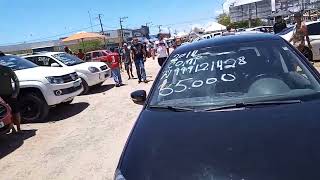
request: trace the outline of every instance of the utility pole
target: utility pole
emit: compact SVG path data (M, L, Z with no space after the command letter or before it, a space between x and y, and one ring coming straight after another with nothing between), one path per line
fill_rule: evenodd
M160 34L161 33L161 29L162 25L158 25L159 33Z
M103 25L101 19L102 14L98 14L98 16L100 24L102 35L106 34L104 32ZM106 45L106 40L104 37L104 48Z
M123 33L124 35L123 31L123 28L122 23L125 22L123 21L129 17L120 17L120 21L119 19L120 25L120 46L122 46L124 40Z
M98 14L99 22L100 22L101 30L101 31L104 36L104 32L103 25L101 19L102 14Z
M91 30L93 33L93 28L91 16L90 11L88 9L89 20L90 19Z

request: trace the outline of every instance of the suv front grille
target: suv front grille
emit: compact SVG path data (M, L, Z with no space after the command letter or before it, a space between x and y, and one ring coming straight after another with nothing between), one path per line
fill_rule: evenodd
M107 65L104 65L99 68L103 71L108 69Z
M66 83L74 81L78 79L79 78L77 73L75 72L70 74L69 74L61 76L61 77L64 81L64 83Z
M0 119L4 118L5 117L7 113L7 109L6 106L5 106L2 104L0 104Z

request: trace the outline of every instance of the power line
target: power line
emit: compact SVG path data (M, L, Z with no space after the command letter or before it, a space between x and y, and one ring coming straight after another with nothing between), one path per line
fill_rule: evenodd
M99 24L97 24L92 26L79 29L68 32L63 33L51 36L43 37L39 38L26 41L15 42L13 43L8 43L0 44L1 46L10 45L19 44L26 43L30 43L38 41L46 40L54 38L60 37L71 34L72 33L74 33L85 30L90 29L90 28L99 26Z

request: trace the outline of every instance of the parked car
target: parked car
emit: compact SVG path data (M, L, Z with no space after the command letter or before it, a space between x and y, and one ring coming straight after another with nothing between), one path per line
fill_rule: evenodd
M94 51L88 52L86 54L86 60L88 61L92 61L96 62L96 61L100 62L104 62L106 63L110 62L113 58L120 58L118 53L116 52L112 52L108 50L96 50L98 51Z
M320 113L316 107L320 106L320 75L307 59L290 44L278 36L270 34L247 34L221 37L200 41L177 48L166 61L155 80L148 97L145 90L134 91L131 95L133 101L144 106L128 138L115 173L115 179L127 180L138 179L166 180L185 179L232 179L287 180L316 179L320 178L318 171L318 163L320 159L320 123L319 119Z
M310 40L312 47L313 59L316 60L320 60L320 21L315 21L311 22L307 22L306 24L308 31ZM286 40L289 41L293 34L294 28L296 26L291 26L285 29L281 32L277 34Z
M3 100L0 96L0 135L6 134L7 133L11 130L12 124L12 118L11 109L7 103L3 101Z
M25 56L23 57L27 59L36 64L40 66L63 67L67 67L74 71L78 74L82 81L83 87L83 94L86 94L89 90L90 87L97 85L102 85L105 81L107 79L111 76L111 71L109 67L105 63L99 62L85 62L78 58L72 55L62 52L45 52L47 53L42 53L31 55Z
M266 33L273 33L273 26L257 26L259 27L249 28L244 31L254 31L252 32L256 31Z
M0 56L0 64L12 68L15 72L19 80L20 86L20 93L18 98L20 103L22 119L26 122L30 122L41 121L45 119L49 111L49 108L59 104L68 104L72 102L75 96L79 95L83 90L81 84L81 80L75 71L68 68L50 67L41 67L27 60L17 56L9 55L4 56Z

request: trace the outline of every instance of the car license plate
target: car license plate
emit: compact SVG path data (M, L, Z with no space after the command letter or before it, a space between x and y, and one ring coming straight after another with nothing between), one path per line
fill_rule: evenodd
M80 83L82 82L78 81L74 83L73 86L76 87L80 86L82 84Z
M5 126L4 122L1 121L0 124L0 128L4 127Z

